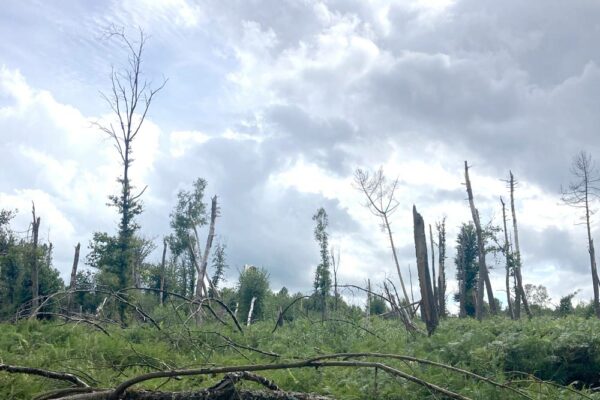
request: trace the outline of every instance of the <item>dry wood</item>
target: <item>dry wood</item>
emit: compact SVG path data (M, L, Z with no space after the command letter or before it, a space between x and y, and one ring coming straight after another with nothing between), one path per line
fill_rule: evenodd
M511 319L515 319L515 314L513 309L513 305L511 297L510 282L510 243L508 237L506 218L506 209L505 204L501 196L500 201L502 205L503 224L503 228L505 240L502 250L505 256L506 267L505 284L506 288L507 300L508 311Z
M163 306L164 301L164 297L165 275L165 270L166 256L168 243L166 238L164 238L163 241L163 249L161 262L160 279L160 285L159 302L160 306Z
M510 187L511 207L513 226L514 233L515 259L515 275L517 282L517 290L519 294L520 303L521 301L529 318L532 318L532 314L529 307L528 301L525 294L521 270L522 266L522 262L520 250L519 241L517 222L514 198L515 181L511 170L510 173Z
M37 314L39 302L39 274L38 251L38 244L40 221L40 217L36 217L35 205L32 201L32 252L31 264L32 296L32 311L31 318L35 318Z
M71 292L69 295L67 305L67 310L71 311L72 298L73 294L72 291L77 289L77 273L80 251L80 243L76 244L74 258L72 268L70 279L69 290Z
M11 365L0 363L0 371L5 371L11 373L19 373L39 376L51 379L64 381L69 382L79 387L88 387L89 385L80 378L70 373L53 371L37 368L18 366Z
M464 163L466 187L471 211L476 230L478 249L479 272L477 293L476 310L476 314L478 321L483 318L483 297L484 283L487 293L489 306L490 310L493 315L497 314L497 309L489 276L485 258L486 254L485 248L485 244L478 211L475 206L473 197L473 193L468 171L469 168L466 160Z
M423 319L427 327L428 336L432 334L438 325L438 317L436 303L431 283L431 279L429 273L427 251L427 247L423 217L417 211L415 205L413 207L414 238L415 244L415 249L421 297L421 311Z

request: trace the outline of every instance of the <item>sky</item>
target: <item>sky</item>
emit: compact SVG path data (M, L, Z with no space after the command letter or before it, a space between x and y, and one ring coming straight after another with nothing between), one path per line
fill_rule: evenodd
M399 178L398 207L391 221L404 279L415 262L412 221L413 203L429 225L447 217L447 273L449 293L455 292L454 246L459 224L471 220L464 184L463 162L468 159L476 204L483 222L501 223L500 196L508 197L505 180L511 169L520 183L515 194L525 283L547 286L554 305L564 295L580 289L578 299L590 299L592 291L585 234L579 211L560 204L560 190L569 183L571 158L582 149L600 158L600 46L600 3L592 0L505 0L395 0L107 0L91 2L4 0L0 14L0 208L19 210L13 226L24 232L28 227L32 200L41 219L42 238L54 243L54 265L67 281L76 242L86 249L94 231L117 232L117 210L106 206L108 195L118 192L119 158L109 139L93 125L115 118L100 93L110 91L110 71L124 67L128 53L104 34L110 26L122 27L133 41L141 27L148 39L143 58L143 76L155 86L168 79L166 86L156 97L133 148L132 180L137 188L149 186L143 196L145 211L139 218L141 234L158 242L169 233L169 217L179 190L188 189L197 177L207 179L207 197L217 194L222 212L215 228L219 241L227 245L228 284L233 285L244 263L267 268L273 289L310 292L319 255L312 216L320 206L329 213L330 243L341 251L339 282L377 287L384 279L398 280L387 237L353 185L354 170L383 168L388 178ZM487 257L496 298L505 299L503 260Z

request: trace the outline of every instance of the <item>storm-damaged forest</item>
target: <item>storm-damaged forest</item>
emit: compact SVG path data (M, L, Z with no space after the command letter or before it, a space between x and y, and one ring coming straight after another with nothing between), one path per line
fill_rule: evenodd
M113 220L111 229L91 232L84 241L59 249L55 243L62 235L47 222L57 212L35 191L16 207L0 195L0 398L10 399L442 399L600 399L600 282L596 265L594 215L600 195L600 172L595 161L598 156L584 143L567 157L563 184L555 188L555 199L576 236L576 251L584 262L585 278L555 283L562 289L555 294L533 273L532 240L519 241L521 220L539 212L523 205L529 199L532 185L520 177L523 164L506 162L503 175L483 179L486 158L454 162L448 192L460 193L456 208L421 206L422 195L411 196L411 183L386 161L354 165L340 187L349 193L359 216L368 224L383 257L377 261L347 245L337 220L339 213L326 200L307 213L288 206L295 218L282 220L281 225L301 221L309 240L300 247L312 262L287 276L303 276L313 287L273 278L274 270L297 267L263 265L259 254L243 261L235 254L243 254L222 221L229 215L252 215L258 205L248 201L236 210L227 207L232 192L220 194L196 164L187 165L196 178L180 182L169 203L156 203L148 193L157 188L144 184L136 173L147 149L142 145L175 77L163 75L148 62L153 47L162 38L146 34L145 29L110 25L98 40L118 47L120 56L102 66L110 72L94 90L107 114L90 122L89 131L98 136L116 171L110 193L100 184L94 192L72 195L102 197ZM270 243L260 251L278 253L277 243L296 241L293 236L274 239L268 227L252 226L249 239ZM159 235L144 226L149 200L154 214L170 228ZM442 205L441 192L428 189L428 177L415 167L406 173L419 177L421 189ZM249 156L234 152L217 157L218 169L227 169L231 158ZM57 250L71 254L68 271L54 260ZM0 108L0 120L10 114L10 108ZM85 216L106 211L87 209ZM240 182L220 182L227 187ZM372 243L363 238L353 243ZM210 156L199 151L198 159Z

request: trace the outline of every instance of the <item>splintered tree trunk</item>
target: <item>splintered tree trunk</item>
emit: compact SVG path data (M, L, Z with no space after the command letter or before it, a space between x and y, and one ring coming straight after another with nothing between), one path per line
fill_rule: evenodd
M70 311L72 302L73 293L77 288L77 278L76 278L78 266L80 251L80 243L76 244L74 258L72 268L69 287L70 292L68 296L67 310Z
M216 195L211 198L211 215L209 229L206 243L201 263L199 267L197 281L197 286L196 291L199 296L208 296L208 293L206 289L205 281L208 259L212 245L215 234L215 223L218 213L217 197Z
M165 237L163 240L163 248L161 264L160 281L160 287L159 300L160 306L163 306L164 302L164 298L165 278L165 264L166 260L167 244L167 240Z
M438 309L440 317L446 317L446 309L445 298L446 288L445 267L446 249L445 226L445 216L441 223L437 224L438 236L438 257L439 255L438 263L439 267L438 286L438 303L439 307Z
M255 301L256 301L256 297L252 297L248 314L247 319L247 326L251 326L250 325L252 321L252 317L254 309Z
M478 210L475 208L471 183L469 177L467 161L464 162L465 170L465 176L468 198L472 215L476 229L476 233L478 246L478 253L479 269L478 284L476 308L476 315L478 320L482 320L483 316L483 293L484 283L487 293L490 311L493 315L497 314L497 310L492 288L487 269L485 257L485 245Z
M40 217L36 217L35 209L35 205L33 203L32 208L32 215L33 219L32 224L32 263L31 267L32 269L31 273L32 285L32 313L31 317L34 318L37 309L39 305L39 275L38 250L38 242L40 222Z
M519 244L519 240L515 208L514 203L514 186L515 188L514 177L511 171L510 173L510 184L511 206L512 215L513 219L514 239L515 251L516 251L515 258L515 277L516 275L518 289L523 306L529 318L533 318L529 307L528 301L525 295L521 271L522 262L521 257Z
M510 286L510 263L509 244L507 228L506 217L506 209L505 204L501 196L500 201L502 205L503 225L505 240L503 248L503 252L505 256L506 264L506 273L505 280L507 299L507 305L509 313L511 319L515 319L515 315L513 309Z
M434 300L435 298L434 304L437 309L438 305L438 291L436 285L436 277L435 260L435 256L434 243L431 224L429 224L430 245L431 249L431 259L432 267L431 265L432 275L432 281Z
M400 269L399 261L397 255L390 224L386 214L383 214L383 221L387 231L391 246L394 260L403 293L406 303L410 305L410 301L408 295ZM412 318L414 312L413 308L409 306L409 311Z
M437 308L435 305L435 300L429 273L426 238L424 222L422 217L417 211L415 206L413 206L413 212L414 234L416 256L421 295L421 310L427 329L429 336L433 333L438 324Z

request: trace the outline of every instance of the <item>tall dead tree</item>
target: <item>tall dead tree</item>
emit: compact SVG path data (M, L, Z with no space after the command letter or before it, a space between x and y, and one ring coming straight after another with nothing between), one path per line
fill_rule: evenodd
M339 298L338 285L337 276L339 267L340 259L340 253L339 248L335 251L333 245L330 249L330 253L331 263L333 271L334 295L334 310L337 311L338 309L338 296Z
M111 89L109 93L101 93L103 98L112 111L116 122L96 123L97 127L111 139L120 159L123 170L123 174L117 180L121 186L119 194L109 196L112 205L119 209L120 217L118 233L119 255L117 261L117 269L120 289L129 285L128 279L131 274L131 256L132 240L137 227L134 218L142 212L142 204L140 199L146 188L134 194L129 171L133 161L132 155L134 142L140 131L154 97L166 85L166 80L156 88L151 88L150 83L143 78L142 66L143 54L146 42L144 32L140 29L138 42L131 41L125 34L124 30L113 27L106 35L110 38L114 38L123 46L128 55L128 61L123 70L112 70L110 77L111 83ZM120 319L124 321L125 304L120 303L119 311Z
M208 296L205 282L206 280L212 287L212 282L206 276L209 255L215 235L215 221L219 214L219 211L217 201L217 197L216 195L211 198L211 212L209 228L206 242L203 254L198 248L199 252L202 256L201 265L196 264L197 268L198 278L196 288L196 293L200 293L204 296ZM215 289L212 293L216 293ZM202 293L203 289L205 293Z
M32 201L32 245L31 268L32 292L32 310L37 310L39 305L39 277L38 242L39 237L40 217L36 217L35 205ZM36 317L33 314L32 317Z
M509 171L509 183L511 202L511 207L514 236L514 272L517 284L516 287L517 294L515 297L515 317L520 319L520 304L522 303L528 318L532 318L532 314L530 310L527 298L525 294L522 273L522 260L520 251L518 231L514 197L515 188L517 184L511 171Z
M461 246L457 255L457 266L460 266L459 271L460 275L459 276L459 318L467 318L466 305L466 265L465 250L465 246Z
M163 247L161 263L160 276L160 285L159 302L160 306L163 306L164 301L165 279L166 267L165 269L166 261L166 257L168 242L166 236L163 240Z
M411 304L404 282L400 267L392 232L391 225L389 218L397 208L399 204L395 197L395 192L398 185L398 181L397 177L393 182L388 183L381 167L379 170L372 175L368 172L358 169L356 170L354 179L357 188L364 193L367 200L365 205L373 214L381 219L382 228L387 232L396 268L406 304ZM409 308L412 317L414 313L413 309Z
M446 305L445 301L446 289L445 266L446 252L446 230L445 226L446 216L440 222L436 223L436 227L438 235L438 284L437 286L438 310L440 317L446 316Z
M427 328L428 334L431 335L438 325L438 317L436 304L429 272L427 251L427 247L424 222L422 217L417 211L413 204L413 213L414 233L415 249L421 296L421 312Z
M489 306L490 310L493 315L497 314L497 309L489 276L485 258L486 253L485 248L485 241L482 230L478 211L475 207L471 183L469 177L469 168L466 160L464 163L466 187L471 211L476 230L478 249L478 255L479 269L477 295L476 308L476 316L478 320L482 320L483 316L483 312L484 284L487 292Z
M590 154L584 151L580 151L573 159L571 167L571 173L575 180L571 182L567 189L561 188L562 195L561 199L565 204L584 211L583 219L587 229L588 249L592 277L592 281L594 297L593 304L596 317L600 319L600 297L599 288L600 282L597 269L594 245L591 230L591 216L594 212L591 207L591 201L600 198L600 174Z
M67 310L71 311L71 308L73 293L77 288L77 272L79 260L80 252L80 243L76 243L75 250L70 279L69 289L69 293L67 305Z
M507 225L506 218L506 209L504 201L502 197L500 197L500 201L502 206L503 226L505 240L502 249L502 251L505 257L506 267L505 284L506 286L507 304L508 309L511 319L515 319L515 314L513 309L513 305L511 297L510 280L512 261L512 257L510 253L510 243L508 237Z
M434 303L437 309L438 305L438 294L436 278L435 259L435 248L434 250L435 243L433 239L432 227L430 223L429 226L430 245L431 249L431 261L432 279L433 293L435 301Z

